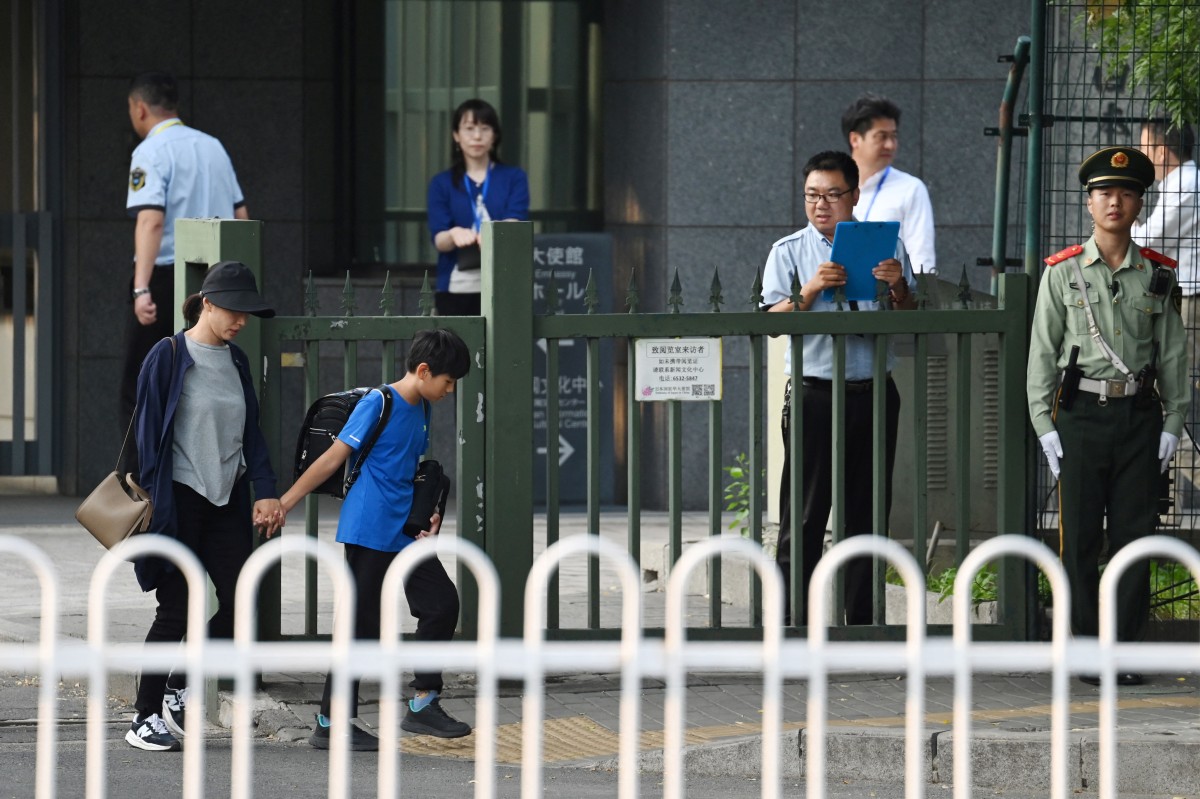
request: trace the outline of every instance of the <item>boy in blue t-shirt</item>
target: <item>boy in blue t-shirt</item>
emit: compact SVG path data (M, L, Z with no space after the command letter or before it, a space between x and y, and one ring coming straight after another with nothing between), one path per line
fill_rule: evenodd
M376 641L379 637L382 581L397 553L415 539L402 532L411 510L414 477L421 455L429 445L425 403L439 401L454 391L457 380L469 373L470 351L461 338L447 329L424 330L415 335L406 361L406 375L388 387L393 393L391 414L346 497L340 514L336 540L345 545L346 558L357 587L355 639ZM415 638L422 641L449 641L453 636L459 614L459 598L455 587L437 557L423 560L408 577L404 590L412 614L418 621ZM359 401L331 448L314 462L279 501L286 515L302 498L342 469L344 464L366 441L379 418L383 395L373 391ZM446 738L463 737L471 732L469 725L450 717L441 707L437 697L443 686L441 672L417 673L410 685L417 691L400 726L406 731ZM327 676L320 711L310 743L321 750L329 747L329 721L332 680ZM352 724L350 748L357 751L378 750L378 738ZM436 511L417 539L438 534L442 518ZM356 717L359 681L355 680L351 694L350 718Z

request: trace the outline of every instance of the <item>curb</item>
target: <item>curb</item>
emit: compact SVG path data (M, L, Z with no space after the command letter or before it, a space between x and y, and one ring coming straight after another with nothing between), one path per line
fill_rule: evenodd
M1166 740L1170 735L1160 738L1147 736L1123 737L1118 746L1118 791L1138 794L1155 793L1172 795L1200 793L1200 740ZM1050 734L989 731L986 738L973 733L971 744L972 787L1044 792L1050 786ZM826 780L890 784L905 782L905 731L870 728L841 728L826 735ZM761 775L762 739L758 735L725 741L684 747L683 765L687 777L733 776L752 777ZM1068 790L1096 791L1099 785L1099 743L1096 731L1069 732L1067 750ZM953 735L949 729L930 730L922 746L922 773L927 785L952 785L954 768ZM807 730L790 730L781 735L781 778L805 779ZM639 772L661 775L664 765L663 749L642 750L636 762ZM556 765L618 771L619 758L609 757Z

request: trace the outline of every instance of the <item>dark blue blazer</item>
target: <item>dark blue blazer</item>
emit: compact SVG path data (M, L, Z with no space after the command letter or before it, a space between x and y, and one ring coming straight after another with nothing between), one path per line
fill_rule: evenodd
M149 532L178 537L174 500L172 461L173 425L186 371L194 365L184 340L184 332L174 334L175 345L174 352L170 340L164 339L155 344L145 359L137 381L136 437L139 458L139 483L150 495L155 507ZM230 342L229 350L240 377L246 405L246 421L243 436L243 450L247 468L241 479L252 482L255 500L277 498L276 477L271 465L266 441L259 425L259 404L252 385L247 355L238 347ZM135 573L144 592L154 589L164 569L174 569L171 564L159 558L141 558L135 564ZM251 510L248 504L244 509L248 536L251 535Z

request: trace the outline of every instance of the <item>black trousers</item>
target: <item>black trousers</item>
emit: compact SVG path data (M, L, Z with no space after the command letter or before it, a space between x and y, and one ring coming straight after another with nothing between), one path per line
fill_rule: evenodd
M219 508L190 488L180 483L174 483L178 538L196 554L215 587L218 609L208 622L208 637L227 640L233 636L234 595L237 578L253 548L249 482L244 478L236 483L229 502ZM146 642L181 642L185 636L187 624L188 587L181 572L173 568L162 572L155 590L158 604L154 621L146 637ZM140 716L160 712L168 678L168 674L143 674L140 679L135 706ZM172 687L183 687L182 675L171 675Z
M132 311L132 298L126 311L127 317L125 344L120 393L121 425L120 433L123 437L135 408L137 379L143 362L151 349L159 340L173 334L174 304L174 268L170 266L157 266L153 269L150 283L151 295L157 307L157 319L152 325L142 325ZM125 452L123 471L138 475L138 459L137 450L132 434ZM133 285L132 275L129 283L131 296Z
M463 293L435 292L435 307L439 316L479 316L481 312L481 293Z
M1060 557L1070 583L1071 598L1071 624L1074 635L1098 636L1099 559L1106 534L1109 552L1115 554L1125 545L1154 532L1157 521L1157 502L1160 474L1157 454L1162 424L1162 410L1159 401L1139 408L1135 398L1110 398L1101 406L1096 394L1078 392L1069 412L1059 406L1054 415L1063 450L1059 482L1060 522ZM1117 590L1117 637L1123 641L1141 641L1146 636L1150 600L1149 561L1144 559L1133 564L1123 575Z
M827 521L831 510L833 481L832 450L834 435L844 435L846 460L843 478L845 502L844 515L846 536L876 533L886 536L887 530L874 531L872 519L876 486L873 481L872 439L874 419L872 390L850 391L846 393L846 424L844 430L834 431L832 424L833 393L828 386L811 387L793 383L792 392L802 392L803 452L801 553L803 560L801 592L803 613L808 614L808 592L813 571L822 553ZM776 560L784 576L785 624L791 625L790 603L791 561L791 457L788 429L790 406L785 404L782 419L784 458L780 496L780 530ZM872 558L856 558L846 563L844 576L846 623L851 624L870 624L872 620ZM894 466L901 396L889 377L886 384L886 463L885 510L890 515L892 496L891 480ZM807 620L819 624L825 620Z
M451 641L458 622L460 607L458 592L437 557L430 557L418 564L411 572L405 584L405 595L412 616L418 620L415 637L419 641ZM355 629L354 634L356 640L379 640L382 585L387 571L398 553L381 551L346 543L344 552L356 585ZM416 672L410 686L419 691L442 691L443 683L441 672ZM321 704L321 713L329 717L332 689L332 674L326 678ZM350 718L357 716L360 680L354 680L350 700Z

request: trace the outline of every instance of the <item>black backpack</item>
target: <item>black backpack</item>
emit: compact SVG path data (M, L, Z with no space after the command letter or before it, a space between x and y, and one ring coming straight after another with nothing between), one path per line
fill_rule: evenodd
M372 391L380 391L384 398L378 422L352 462L348 459L342 474L334 474L311 493L330 495L343 500L356 480L364 462L390 416L392 404L392 390L385 384L378 387L361 387L325 395L314 402L308 410L299 433L295 459L294 478L298 479L310 465L328 450L344 426L358 402Z

